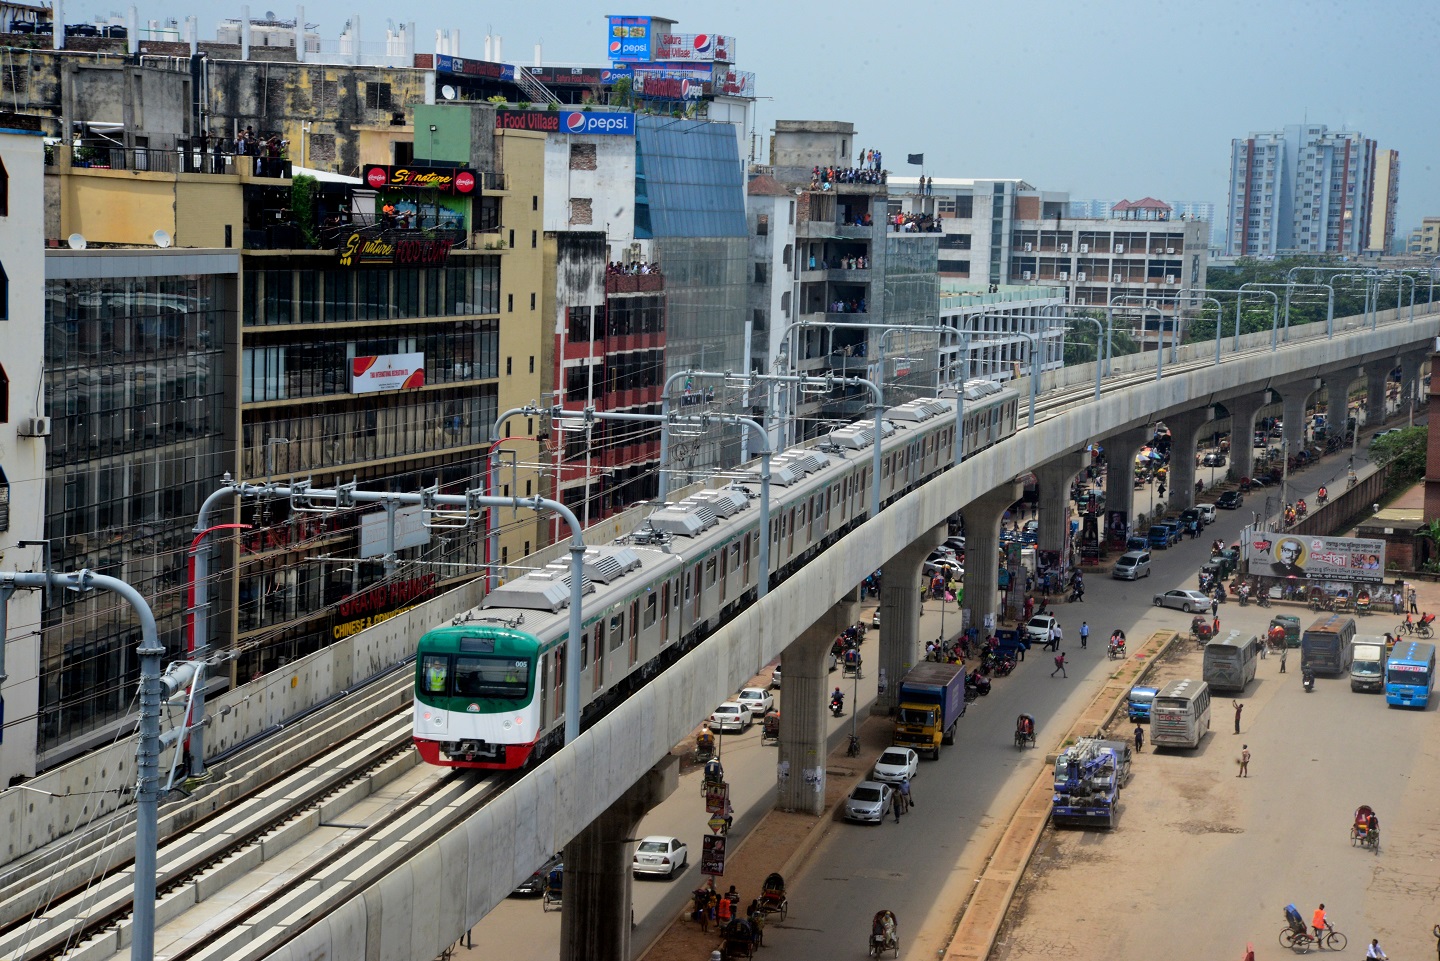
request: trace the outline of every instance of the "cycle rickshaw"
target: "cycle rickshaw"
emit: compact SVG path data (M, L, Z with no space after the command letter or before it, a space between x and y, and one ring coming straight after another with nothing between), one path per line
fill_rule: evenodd
M1014 741L1016 748L1022 750L1027 746L1036 747L1035 721L1031 715L1021 713L1017 719Z

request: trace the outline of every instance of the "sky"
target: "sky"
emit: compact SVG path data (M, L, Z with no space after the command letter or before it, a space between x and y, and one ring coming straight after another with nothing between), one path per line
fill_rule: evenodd
M1440 87L1440 4L1432 0L1156 0L987 2L738 0L613 6L571 0L404 7L417 21L417 52L433 51L435 29L460 29L462 56L482 60L486 33L502 36L505 61L530 64L535 43L542 43L545 63L604 63L607 14L639 14L674 18L677 32L734 36L737 69L757 72L757 133L766 138L776 119L842 120L855 124L858 145L879 148L893 174L920 174L902 162L908 153L925 153L925 174L943 177L1020 177L1040 189L1068 191L1073 199L1137 199L1145 194L1173 201L1211 201L1223 219L1231 138L1308 121L1357 132L1401 153L1398 232L1404 233L1426 215L1440 215L1440 127L1434 99ZM304 16L332 41L354 13L361 16L362 41L380 41L398 6L387 0L306 0ZM218 18L240 16L240 2L139 1L140 20L200 13L199 36L212 38ZM113 13L115 0L66 0L68 22ZM251 16L295 17L294 3L250 0Z

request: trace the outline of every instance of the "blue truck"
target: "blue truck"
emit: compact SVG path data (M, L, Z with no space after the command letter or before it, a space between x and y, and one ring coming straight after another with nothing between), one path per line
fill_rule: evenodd
M1057 757L1055 769L1051 819L1057 825L1114 827L1116 820L1116 805L1121 787L1128 780L1132 755L1128 742L1104 740L1096 738L1080 738Z
M964 666L960 664L923 662L910 670L899 682L897 720L893 741L894 745L910 747L920 754L929 754L932 759L939 759L941 746L953 743L958 720L965 712Z

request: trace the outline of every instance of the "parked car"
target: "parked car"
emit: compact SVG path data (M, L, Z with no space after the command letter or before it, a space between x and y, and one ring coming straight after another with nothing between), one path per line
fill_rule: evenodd
M733 731L741 733L749 729L753 720L753 716L749 708L745 705L735 701L727 701L718 706L712 714L710 721L712 727L721 731Z
M1025 629L1032 642L1037 642L1043 643L1048 642L1050 629L1058 621L1053 615L1047 614L1033 616L1026 624Z
M1194 524L1195 531L1202 530L1206 523L1204 516L1198 508L1192 507L1182 510L1179 519L1182 526L1189 530L1188 525Z
M1210 451L1205 454L1202 460L1202 465L1209 467L1224 467L1226 462L1226 457L1224 453L1219 451Z
M781 665L777 664L772 672L771 681L771 687L778 690L781 686Z
M1151 570L1151 556L1149 552L1143 551L1132 551L1124 554L1117 559L1112 569L1112 577L1116 579L1137 580L1142 577L1150 576Z
M1215 506L1221 509L1234 510L1239 508L1242 502L1242 498L1238 490L1228 490L1221 493L1217 499Z
M917 776L919 756L917 752L909 748L892 746L886 749L876 761L870 778L876 782L898 783L903 779L913 779Z
M848 820L875 823L881 822L890 805L894 789L888 784L871 780L866 780L858 783L847 798L844 817Z
M1382 429L1373 435L1369 442L1372 445L1380 439L1389 435L1401 432L1402 428L1390 428L1388 429Z
M1153 604L1158 607L1167 607L1181 610L1187 613L1209 609L1212 600L1198 590L1184 589L1174 589L1154 595Z
M874 612L871 619L871 627L877 630L880 626L880 609L878 606Z
M947 538L944 542L942 546L949 548L959 557L965 550L966 540L964 536L955 535Z
M945 556L937 559L927 560L923 565L923 573L928 577L934 576L937 572L957 578L963 578L965 568L952 556Z
M563 865L563 855L558 853L548 858L532 875L511 891L511 896L524 896L539 897L545 890L547 877L552 870Z
M677 838L668 836L648 836L642 838L632 859L632 873L637 878L645 874L659 874L672 879L683 870L688 862L688 847Z
M1170 529L1163 525L1155 525L1150 527L1147 533L1147 545L1153 549L1168 549L1172 542L1172 537Z
M735 698L737 702L746 705L754 716L762 717L775 708L775 697L765 688L747 688L740 691Z
M1217 520L1217 515L1215 505L1209 504L1197 504L1196 508L1201 514L1206 525L1212 524Z

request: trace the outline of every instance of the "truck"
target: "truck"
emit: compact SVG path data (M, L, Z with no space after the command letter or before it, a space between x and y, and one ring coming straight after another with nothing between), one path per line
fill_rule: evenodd
M1128 743L1087 737L1078 739L1057 757L1054 773L1054 790L1051 819L1057 825L1114 827L1116 818L1116 804L1120 791L1130 774L1131 750Z
M1364 691L1383 692L1385 685L1385 670L1387 658L1387 651L1384 638L1369 637L1358 637L1352 642L1351 651L1350 683L1352 691Z
M909 747L938 761L942 745L953 744L958 719L966 712L964 665L932 662L923 662L910 670L899 682L897 720L893 741L895 745Z
M1339 676L1346 673L1350 666L1351 644L1356 632L1355 619L1343 615L1331 614L1318 618L1301 636L1301 671Z

